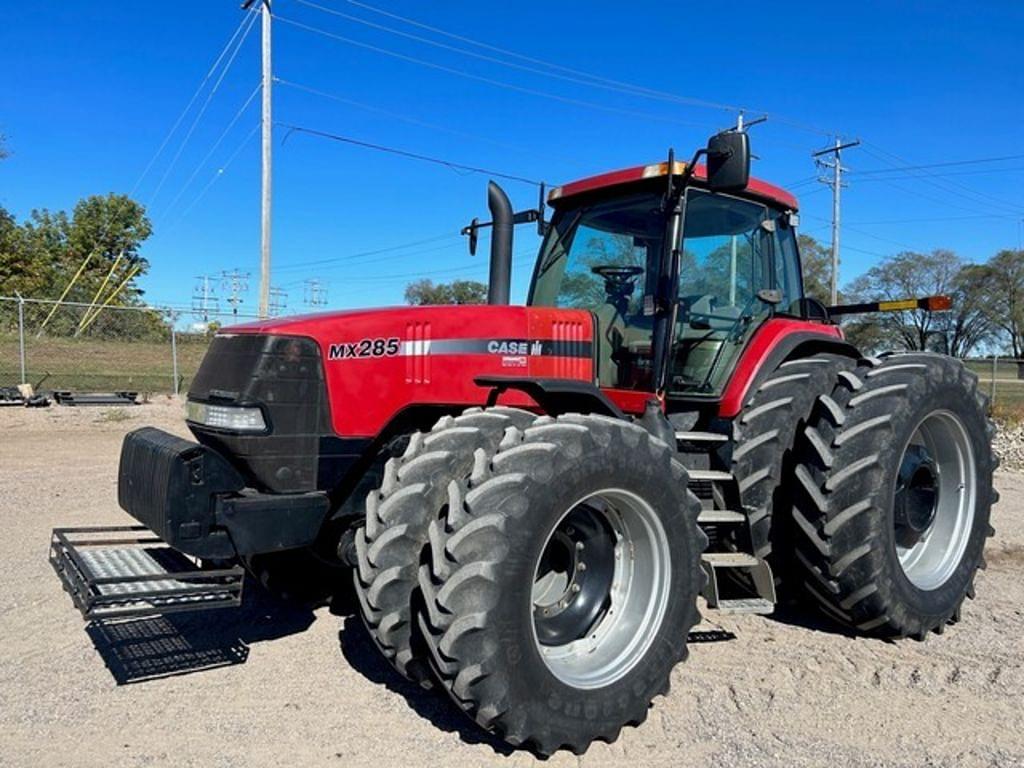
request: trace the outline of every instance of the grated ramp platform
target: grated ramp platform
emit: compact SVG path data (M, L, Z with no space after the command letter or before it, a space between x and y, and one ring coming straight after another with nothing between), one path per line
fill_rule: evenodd
M213 570L203 569L196 561L173 549L142 525L54 529L51 536L49 561L85 619L134 617L240 606L245 572L238 566Z

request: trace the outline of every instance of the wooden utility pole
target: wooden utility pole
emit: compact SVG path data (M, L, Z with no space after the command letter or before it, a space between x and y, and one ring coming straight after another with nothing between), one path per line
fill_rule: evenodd
M837 137L834 146L811 154L818 165L832 171L832 177L822 177L818 180L831 187L833 199L832 230L831 260L830 305L838 305L838 291L840 252L840 192L843 185L842 180L842 173L844 169L841 164L841 150L859 145L859 140L843 143ZM821 157L831 153L834 158L830 161L822 161Z
M272 198L272 17L270 0L261 0L262 62L262 90L261 205L261 253L260 286L258 312L260 318L269 317L271 266L271 222ZM247 12L257 0L247 0L242 7Z

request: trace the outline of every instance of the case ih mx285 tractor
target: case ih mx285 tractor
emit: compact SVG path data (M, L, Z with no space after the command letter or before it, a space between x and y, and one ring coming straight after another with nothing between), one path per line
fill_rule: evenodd
M400 674L445 693L484 729L543 754L615 739L623 725L640 723L682 659L701 596L712 610L770 613L781 591L856 631L881 637L922 639L957 621L982 558L994 493L990 424L973 375L956 360L924 352L867 358L847 343L832 317L845 311L942 306L941 296L884 306L826 307L803 294L796 234L796 200L779 188L750 179L747 134L719 133L689 164L669 162L600 175L551 190L549 224L540 210L514 214L498 186L488 190L493 221L468 227L492 226L490 305L359 310L258 322L218 331L188 393L187 422L198 443L148 428L129 433L122 448L118 501L145 529L134 528L135 548L83 542L89 530L55 530L51 558L82 611L96 618L232 605L240 600L241 566L271 586L291 584L299 573L352 578L368 633ZM544 234L526 306L508 306L512 226L539 219Z

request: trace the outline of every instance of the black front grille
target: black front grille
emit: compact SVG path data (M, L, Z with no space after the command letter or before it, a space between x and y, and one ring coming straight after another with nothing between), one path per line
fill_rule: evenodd
M301 337L229 333L215 337L190 388L188 398L202 402L261 407L269 428L268 434L243 435L189 423L198 440L222 453L243 473L255 488L273 492L306 492L320 488L321 443L331 435L329 410L319 345L311 339Z

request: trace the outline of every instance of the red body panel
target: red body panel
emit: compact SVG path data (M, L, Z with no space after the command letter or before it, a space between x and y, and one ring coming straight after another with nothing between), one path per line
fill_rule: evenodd
M797 334L815 334L831 339L843 339L842 332L838 326L789 318L774 318L768 320L757 330L744 350L726 387L719 405L719 416L730 419L739 414L745 397L752 383L766 360L776 347L787 337Z
M639 166L608 172L566 184L552 190L549 199L553 204L570 197L583 193L665 175L667 171L667 163ZM751 178L744 194L748 194L796 211L798 207L797 199L793 195L781 188L766 182ZM706 168L702 165L697 165L693 177L699 181L706 180ZM676 163L676 173L681 173L686 166L681 163Z
M323 358L334 431L346 437L371 437L379 434L399 412L409 406L434 404L466 407L485 403L488 391L473 383L474 376L497 375L595 380L592 360L593 320L588 311L510 306L464 306L402 307L328 313L256 322L224 329L221 333L263 333L311 337L318 342ZM509 391L500 401L508 404L533 405L527 396ZM371 340L368 356L348 355L349 350L358 353L363 340ZM397 351L389 354L388 341L397 340ZM381 354L372 354L376 340Z
M224 329L221 333L262 333L306 336L318 341L324 362L333 429L344 437L371 437L379 434L400 411L412 405L447 405L461 407L484 404L488 391L474 384L474 376L493 375L594 380L593 359L589 349L593 341L593 320L589 312L578 310L488 305L480 306L407 307L337 312L256 322ZM769 319L757 330L741 356L720 401L719 416L735 418L750 387L768 356L788 335L810 333L832 339L842 339L839 327L789 318ZM332 356L332 346L351 348L364 340L398 340L395 354L340 357ZM607 396L627 413L641 413L653 393L606 388ZM512 390L501 397L504 404L526 406L536 405L526 396Z

